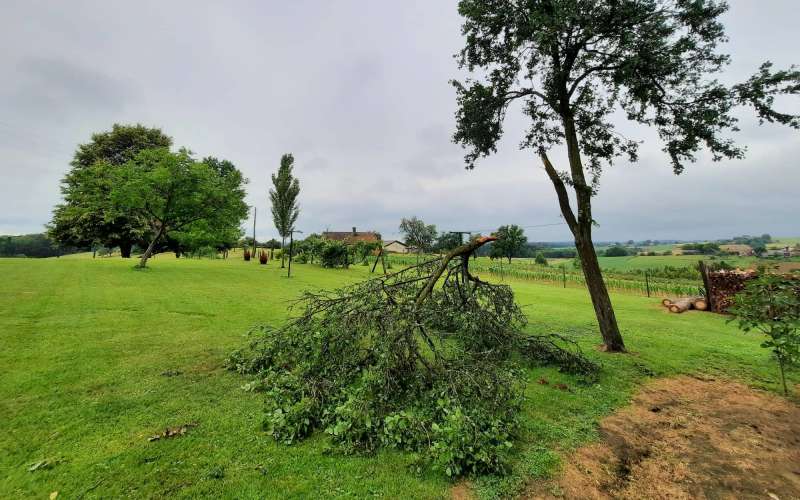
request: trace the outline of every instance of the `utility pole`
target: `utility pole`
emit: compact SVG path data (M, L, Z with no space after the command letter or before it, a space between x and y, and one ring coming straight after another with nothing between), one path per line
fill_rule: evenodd
M256 223L257 213L257 209L255 206L253 207L254 211L253 232L253 256L255 259L256 255L256 248L257 250L256 241Z
M291 231L290 229L290 244L289 253L288 266L287 277L290 278L291 276L292 250L293 252L293 234L296 233L303 233L303 231L297 230L292 229Z

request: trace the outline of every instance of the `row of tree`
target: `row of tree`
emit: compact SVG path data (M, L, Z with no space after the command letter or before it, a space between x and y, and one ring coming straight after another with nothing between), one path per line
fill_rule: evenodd
M84 250L86 248L70 247L62 247L44 234L26 234L28 235L5 236L0 236L0 257L53 257Z
M478 233L471 233L451 231L438 232L436 226L432 224L427 224L422 220L414 216L410 218L402 218L399 228L407 246L420 253L426 253L430 252L443 253L453 249L464 243L463 239L464 235L471 239L482 236ZM487 255L492 258L505 258L509 260L516 257L536 257L540 252L534 247L529 246L523 229L517 225L503 225L491 234L498 240L481 247L479 255Z

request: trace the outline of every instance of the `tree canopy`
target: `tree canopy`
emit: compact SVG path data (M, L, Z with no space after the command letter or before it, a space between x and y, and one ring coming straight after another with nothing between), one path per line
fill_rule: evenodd
M516 225L505 225L499 227L493 235L497 238L497 241L493 242L490 255L493 257L500 257L507 258L510 263L512 258L521 256L527 243L527 238L524 234L524 230Z
M800 72L793 68L775 71L769 61L761 65L750 79L735 85L724 85L716 77L731 59L717 50L726 37L720 19L727 9L726 2L711 0L517 0L460 0L458 8L464 19L462 30L466 43L460 54L460 65L479 77L454 83L458 105L454 140L467 148L467 168L473 168L478 159L494 153L503 132L504 117L514 102L530 122L520 146L537 154L556 193L561 212L574 237L606 348L617 351L625 349L593 246L591 198L597 193L602 169L622 156L636 162L638 142L616 133L613 121L620 117L656 130L675 173L681 173L703 148L711 152L713 159L741 158L745 151L726 134L737 130L736 107L750 106L761 120L800 128L800 117L774 110L775 96L800 93ZM553 149L565 145L567 169L559 169L549 156ZM577 210L573 210L567 188L573 189Z
M124 125L114 124L111 131L94 134L90 142L79 145L70 164L71 169L62 180L61 190L64 201L55 208L48 232L53 239L65 245L89 247L100 244L109 247L119 246L122 257L129 257L132 245L145 242L150 228L147 221L133 214L122 212L111 201L109 194L112 189L116 170L131 160L142 150L154 148L169 148L173 141L158 128L149 128L142 125Z
M413 248L418 252L426 252L430 251L437 236L436 225L428 225L422 220L413 215L410 219L402 218L399 229L403 236L407 245Z
M242 221L247 215L247 206L244 201L244 178L235 168L222 175L214 166L195 161L188 150L183 149L174 154L165 148L143 150L118 170L111 194L112 201L122 212L134 214L146 221L150 226L153 236L147 249L142 256L139 266L143 268L162 237L171 232L195 237L205 237L209 241L228 239L233 231L237 231Z

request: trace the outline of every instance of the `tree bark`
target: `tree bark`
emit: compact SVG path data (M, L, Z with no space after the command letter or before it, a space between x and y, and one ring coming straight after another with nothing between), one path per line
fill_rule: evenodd
M156 245L160 239L164 232L165 226L162 224L154 237L143 254L137 267L141 268L145 268L147 260L151 257L154 251Z
M285 237L282 236L281 256L281 268L285 267L284 263L285 261Z
M789 395L785 376L784 361L783 357L782 356L778 356L779 365L780 373L783 389L784 395L787 396Z
M584 275L590 294L606 352L625 352L625 346L617 324L615 315L608 291L604 282L593 244L590 236L586 238L576 238L576 245L581 261Z
M132 243L128 241L124 241L119 243L120 253L121 257L124 258L131 258Z
M554 186L562 213L574 237L577 251L581 260L583 272L593 305L606 352L624 352L625 348L608 292L604 282L591 237L591 228L592 224L590 199L592 190L586 186L579 155L576 151L577 143L574 139L574 128L572 128L573 139L570 143L570 161L574 188L578 202L578 217L573 214L565 184L543 150L539 152L546 172ZM577 161L578 165L574 166L572 161Z

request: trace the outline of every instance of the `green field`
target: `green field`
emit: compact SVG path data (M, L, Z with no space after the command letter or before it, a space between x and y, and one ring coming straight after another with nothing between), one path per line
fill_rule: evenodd
M239 389L246 380L222 368L225 355L244 342L243 334L256 322L279 323L286 315L287 302L304 289L337 286L367 277L369 268L355 265L348 270L326 270L314 265L293 265L294 277L288 280L275 263L264 266L239 260L188 260L160 254L146 271L133 271L133 262L115 258L0 259L0 423L0 498L44 498L56 490L63 498L158 497L162 496L240 498L322 497L447 498L452 483L434 472L415 473L412 456L387 450L367 457L344 457L328 449L323 435L289 447L277 444L260 430L262 396ZM755 334L742 334L722 316L698 312L667 314L655 299L619 294L611 296L631 355L605 355L594 350L599 340L591 305L585 290L510 280L529 319L531 332L559 332L577 340L591 357L601 361L604 367L598 382L589 386L549 368L531 368L522 428L511 473L504 478L484 477L471 481L482 496L507 495L531 479L554 473L562 453L597 437L596 421L625 403L635 388L649 378L704 371L737 379L776 392L777 368ZM169 426L197 423L184 437L149 442L147 438ZM542 377L569 385L568 393L535 382ZM800 382L797 369L788 375L794 383ZM48 461L32 472L31 464Z
M613 257L597 257L603 270L624 271L639 269L643 270L650 269L662 268L666 266L679 267L696 267L701 259L709 262L708 257L695 255L673 255L669 256L635 256ZM750 257L726 256L724 257L718 257L711 262L723 261L734 267L747 267L758 259Z

